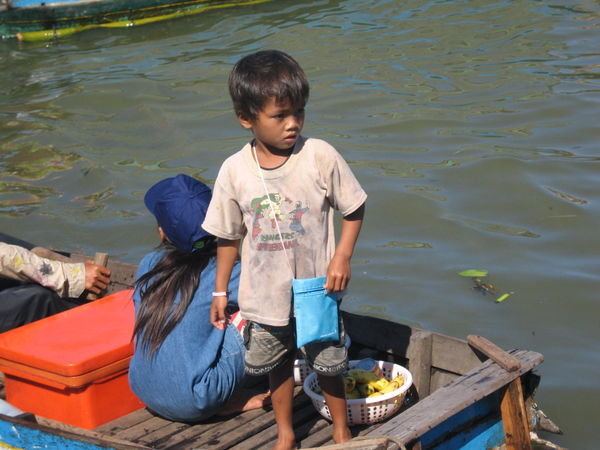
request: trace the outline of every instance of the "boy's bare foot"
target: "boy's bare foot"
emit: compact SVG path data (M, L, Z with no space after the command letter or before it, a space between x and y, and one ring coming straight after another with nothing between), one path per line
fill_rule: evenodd
M339 427L339 429L334 426L333 425L333 429L332 438L335 443L341 443L350 441L353 437L348 427Z
M240 389L235 392L229 400L216 415L225 416L254 409L258 409L271 404L271 396L270 391L256 394L257 392L246 389Z
M273 450L293 450L297 449L296 442L294 436L291 440L289 439L283 438L280 436L276 442L275 447L274 445Z

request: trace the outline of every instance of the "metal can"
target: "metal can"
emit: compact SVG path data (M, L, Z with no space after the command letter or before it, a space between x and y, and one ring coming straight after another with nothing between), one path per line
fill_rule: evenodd
M383 375L379 367L379 365L377 361L371 358L366 358L361 360L356 364L355 368L364 370L372 372L377 375L377 376L382 377Z

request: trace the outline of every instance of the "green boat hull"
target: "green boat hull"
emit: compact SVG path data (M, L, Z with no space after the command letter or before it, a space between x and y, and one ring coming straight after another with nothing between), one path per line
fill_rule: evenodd
M10 8L0 11L0 37L5 38L12 38L16 37L22 40L41 40L57 38L92 28L105 27L109 28L120 27L129 27L191 15L212 9L245 5L265 2L269 0L191 0L185 1L163 0L95 0L83 2L77 2L55 6L50 5L37 7L17 8Z

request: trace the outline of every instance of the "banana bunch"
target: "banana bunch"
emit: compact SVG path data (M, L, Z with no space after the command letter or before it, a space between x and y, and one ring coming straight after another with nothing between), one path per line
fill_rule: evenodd
M344 379L345 380L346 394L347 399L373 397L389 393L401 387L405 383L401 374L390 381L383 377L382 378L370 371L359 369L350 369Z
M387 383L387 386L386 386L381 390L377 393L380 395L386 394L398 389L404 384L404 379L402 375L399 375Z
M370 371L361 369L352 369L347 371L344 377L344 385L347 399L355 399L373 397L386 394L398 389L404 384L404 378L400 374L390 381L383 377L381 377ZM322 395L322 389L317 384L314 388L315 393Z

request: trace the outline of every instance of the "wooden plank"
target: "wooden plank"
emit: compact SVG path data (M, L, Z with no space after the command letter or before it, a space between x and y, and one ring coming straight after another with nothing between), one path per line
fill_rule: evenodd
M120 431L128 428L150 419L155 416L148 409L143 408L104 424L94 429L95 431L109 435L113 435Z
M303 426L307 423L312 424L321 417L316 410L310 401L303 401L303 403L294 403L293 423L294 429L298 440L302 440L302 438L306 437L308 432L307 427ZM277 438L278 432L277 424L275 423L273 417L273 425L266 428L247 439L239 442L238 444L231 447L231 450L242 450L250 448L272 447L273 443ZM298 397L305 397L301 400L309 400L305 394Z
M347 449L352 450L386 450L399 449L400 447L394 443L394 441L384 437L366 437L362 438L356 438L351 441L345 443L325 445L318 447L311 447L309 448L301 447L305 450L314 450L318 448L328 450L343 450Z
M262 431L275 424L274 412L270 408L266 410L258 410L264 413L260 414L244 426L240 426L232 427L229 422L225 422L211 429L197 438L186 440L186 447L191 448L204 448L209 447L216 450L221 449L226 449L239 443L243 442L247 448L253 448L257 446L254 440L259 436ZM301 391L301 387L295 387L295 395L293 406L295 412L308 404L311 400L305 395L299 395Z
M543 357L540 353L522 350L516 350L511 353L521 361L521 367L512 373L502 370L490 360L483 363L472 371L459 378L450 384L441 388L376 429L378 435L391 436L406 445L413 441L417 440L420 436L468 406L495 392L538 365L543 361Z
M161 428L168 425L171 422L158 416L155 416L145 421L123 430L117 432L113 435L121 439L131 441L135 441L143 436Z
M190 427L190 425L186 423L178 422L170 422L169 424L145 435L139 438L137 442L147 445L151 447L155 447L155 443L167 439L173 435L182 431Z
M491 359L506 370L511 371L517 370L520 366L520 362L510 354L487 339L478 335L469 335L467 338L467 343Z
M408 359L409 355L418 353L409 348L415 342L410 340L412 335L426 330L397 323L382 319L357 315L343 310L342 315L346 329L353 343L372 348L391 355L396 359ZM437 333L432 333L432 366L461 375L469 371L481 363L481 361L468 345L466 341Z
M439 369L461 375L467 373L480 364L482 360L474 353L465 340L460 339L444 335L437 333L433 333L432 354L432 366Z
M530 436L530 430L528 424L528 419L526 413L521 381L519 377L509 384L503 396L501 403L501 412L505 434L505 443L507 450L530 450L532 447Z
M186 441L186 439L195 437L211 429L215 424L211 421L206 423L200 423L192 425L191 424L187 427L174 434L167 435L163 438L160 438L152 443L152 448L159 449L164 449L185 448L185 446L181 447L181 443Z
M357 315L346 311L342 311L342 316L344 321L344 325L353 343L358 344L392 354L400 358L406 358L409 341L414 329L405 325L390 322L382 319Z
M446 386L461 376L450 372L446 372L439 369L432 369L430 384L430 392L434 392L442 387Z
M133 288L136 271L138 267L130 264L112 261L114 262L109 261L107 266L111 271L111 283L105 294L106 295L122 290Z
M432 333L422 330L414 333L411 337L411 343L409 349L409 369L413 379L413 383L417 391L419 400L429 395L430 391L431 372L432 360Z
M232 428L230 424L226 422L220 426L212 429L193 439L189 439L185 441L185 448L210 448L216 450L226 449L238 443L243 442L251 441L253 437L265 428L274 424L274 415L270 414L263 414L250 421L243 427ZM252 448L253 446L249 444L247 448Z
M188 443L197 439L202 439L202 435L210 432L221 427L230 431L249 435L253 434L254 421L266 415L272 415L272 411L263 409L255 409L232 417L228 419L215 417L213 421L194 425L178 433L171 436L166 441L160 441L156 443L156 448L167 449L184 448L191 448Z
M331 423L319 415L319 419L315 422L309 425L307 430L301 430L306 434L305 438L301 440L301 448L303 449L307 447L310 448L319 447L327 443L333 443L332 438L332 434Z
M317 422L304 424L307 427L306 438L301 440L300 445L301 449L328 448L339 446L347 448L343 446L349 445L353 448L357 448L373 449L371 439L377 440L384 439L387 443L387 447L383 447L389 450L397 450L401 447L394 440L388 436L380 436L376 429L383 424L381 423L370 425L362 425L350 427L353 435L353 440L349 443L339 444L335 444L332 439L331 423L321 417ZM365 441L355 446L355 442ZM269 447L265 447L260 450L267 450ZM299 436L300 429L297 433Z
M319 416L312 421L302 424L296 431L297 438L300 443L300 448L310 447L312 445L321 445L330 441L332 436L331 423Z

